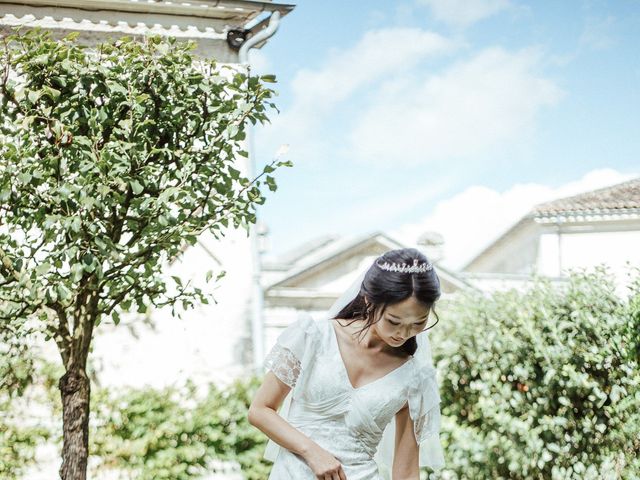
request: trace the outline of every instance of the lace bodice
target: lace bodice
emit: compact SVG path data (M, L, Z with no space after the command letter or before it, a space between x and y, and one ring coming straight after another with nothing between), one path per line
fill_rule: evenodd
M390 478L389 472L382 472L379 448L384 441L389 450L393 434L389 428L396 413L408 402L417 442L422 445L437 439L440 424L439 401L434 369L421 367L414 357L382 377L359 387L352 386L340 353L335 331L329 319L314 320L310 317L302 317L283 331L265 359L264 365L292 389L280 413L288 421L340 460L349 480ZM315 479L313 473L300 457L270 441L264 457L275 461L269 480L297 479ZM420 465L428 464L421 447Z

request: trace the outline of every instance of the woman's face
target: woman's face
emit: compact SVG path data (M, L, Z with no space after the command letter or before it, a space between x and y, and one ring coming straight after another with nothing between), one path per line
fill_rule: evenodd
M410 297L403 301L392 305L388 305L378 322L375 325L378 335L388 344L394 347L398 347L402 345L410 338L415 336L426 328L430 309L423 304L417 301L415 297Z

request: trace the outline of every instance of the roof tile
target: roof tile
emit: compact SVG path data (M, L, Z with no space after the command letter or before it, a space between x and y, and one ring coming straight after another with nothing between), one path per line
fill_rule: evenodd
M531 215L536 216L584 214L617 211L622 213L628 209L640 209L640 177L611 186L539 204L533 208Z

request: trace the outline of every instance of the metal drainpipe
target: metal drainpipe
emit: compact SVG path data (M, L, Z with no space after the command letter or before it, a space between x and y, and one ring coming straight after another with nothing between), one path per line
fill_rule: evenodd
M250 226L250 246L253 265L252 294L252 329L253 370L255 374L260 374L265 353L264 348L264 335L262 314L263 306L263 291L261 283L261 259L259 249L259 230L255 224ZM271 13L267 27L249 39L241 45L238 56L241 64L246 67L248 75L251 72L248 60L248 51L256 44L273 36L278 28L281 14L277 10ZM253 126L248 124L247 133L247 140L248 156L247 163L249 179L255 178L254 154L255 155Z
M248 64L248 50L258 43L271 37L277 30L279 26L279 22L281 15L279 11L275 9L269 18L269 22L266 28L250 38L242 44L239 50L239 60L241 64Z

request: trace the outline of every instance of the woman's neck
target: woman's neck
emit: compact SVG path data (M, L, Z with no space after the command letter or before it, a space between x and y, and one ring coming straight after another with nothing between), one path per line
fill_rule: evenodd
M364 330L361 334L360 331L365 325L365 320L357 320L354 322L340 319L339 322L345 326L346 330L355 341L356 348L360 349L364 352L371 353L383 352L388 353L395 353L396 349L385 342L378 334L374 324ZM346 324L342 322L349 322Z

